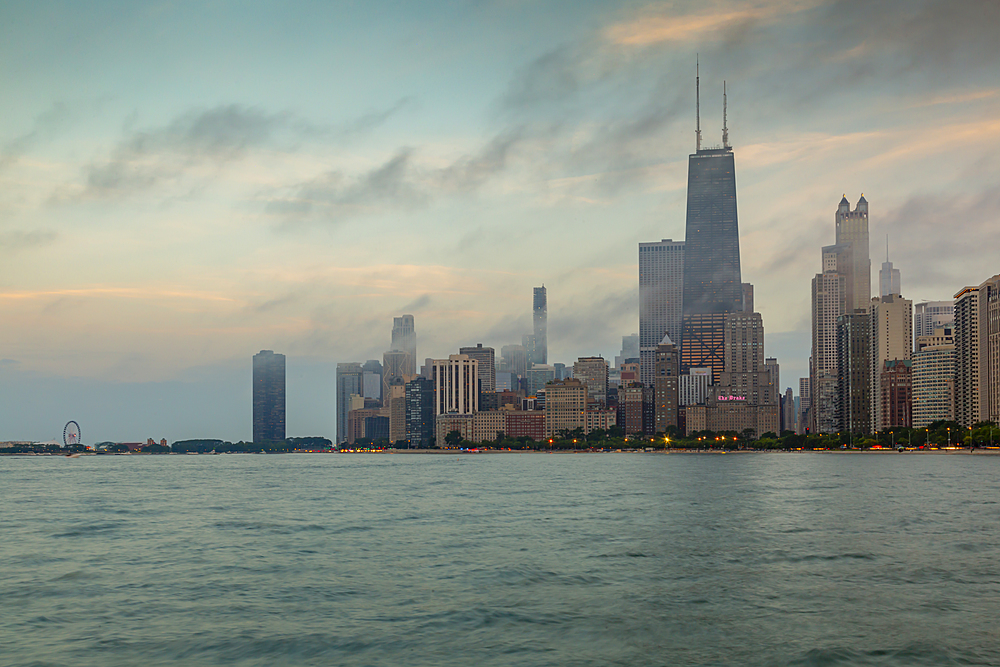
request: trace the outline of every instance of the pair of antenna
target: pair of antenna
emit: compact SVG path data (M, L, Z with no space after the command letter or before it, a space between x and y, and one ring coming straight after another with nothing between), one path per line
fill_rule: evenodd
M696 150L701 151L702 136L700 124L700 62L696 54ZM724 148L730 148L728 136L727 117L727 104L726 83L724 80L723 109L723 122L722 135Z

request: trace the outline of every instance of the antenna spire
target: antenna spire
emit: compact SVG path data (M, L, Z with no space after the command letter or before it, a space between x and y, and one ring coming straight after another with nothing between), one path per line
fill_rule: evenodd
M701 151L701 138L702 140L700 125L700 66L698 58L698 54L696 54L696 150Z
M730 148L728 136L727 117L727 104L726 83L724 80L724 90L723 121L723 148Z
M888 234L886 234L886 261L888 264L889 260L889 247Z

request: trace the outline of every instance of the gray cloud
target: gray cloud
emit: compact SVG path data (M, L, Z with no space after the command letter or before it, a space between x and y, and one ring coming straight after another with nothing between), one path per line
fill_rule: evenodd
M619 349L623 331L630 332L637 330L638 305L638 286L598 295L582 304L570 302L549 316L549 341L559 341L560 347L589 351L594 354L600 354Z
M327 138L343 141L370 132L411 103L410 98L404 98L385 110L371 112L337 127L314 124L289 112L269 113L257 108L234 104L188 111L164 126L145 130L131 130L111 151L107 159L93 162L83 168L83 191L67 197L64 189L53 198L57 201L67 199L117 198L152 188L160 183L178 178L189 169L206 164L220 166L243 159L252 150L273 146L294 151L296 143L304 139L317 140Z
M405 108L414 104L414 97L403 97L387 109L369 112L341 126L337 132L341 137L352 137L368 133L382 125Z
M296 187L291 197L272 199L265 206L265 212L291 220L312 216L337 223L361 214L396 208L412 208L424 205L428 197L415 182L411 166L412 150L402 149L386 162L354 179L349 179L338 171L329 172L314 180Z
M424 294L401 308L400 311L404 313L411 313L420 311L426 308L431 304L432 300L429 294Z
M495 175L507 169L514 148L525 138L519 128L500 132L478 150L457 159L445 167L438 169L422 167L416 163L414 149L402 148L386 162L358 176L351 177L339 171L328 172L310 181L291 186L285 196L272 196L263 207L265 212L290 222L311 218L338 223L358 216L392 210L414 210L424 207L441 194L471 192L483 186Z
M63 102L54 102L51 107L37 116L34 121L31 130L12 139L0 145L0 171L13 164L26 152L43 140L49 137L65 125L72 116L68 105Z
M514 110L565 101L575 95L581 87L579 66L580 54L576 48L563 45L540 56L516 72L499 102L502 109Z
M889 233L891 258L895 266L901 269L904 294L911 294L916 298L949 298L964 286L979 283L1000 271L996 261L996 253L989 250L1000 247L1000 187L994 186L970 195L953 196L934 194L923 194L912 197L881 217L879 234L873 233L873 244L877 249L883 242L882 234ZM877 251L873 257L876 272L881 262L881 255ZM955 231L960 224L961 234ZM941 296L941 289L948 293Z
M208 162L222 164L242 158L250 149L268 144L279 130L290 128L291 114L267 114L258 109L236 105L228 105L205 110L188 111L163 127L133 132L116 146L107 160L84 166L85 186L79 198L115 198L150 188L162 181L175 178L191 167Z
M46 246L54 242L58 236L56 232L51 230L6 230L0 232L0 250L10 253Z

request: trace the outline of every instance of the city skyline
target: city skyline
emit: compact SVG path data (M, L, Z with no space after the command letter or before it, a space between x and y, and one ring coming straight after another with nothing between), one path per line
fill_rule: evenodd
M47 13L29 6L8 8L0 49L5 61L27 63L0 78L17 104L0 118L0 307L3 319L0 372L5 437L50 439L70 417L83 420L94 437L125 440L137 433L250 438L247 358L261 348L287 354L288 435L329 434L337 362L383 358L390 318L412 312L420 335L417 365L480 342L499 350L534 329L527 289L548 288L548 363L599 354L613 360L622 337L638 330L637 243L684 237L685 162L692 149L694 55L700 52L705 143L720 132L723 78L728 82L730 142L737 148L743 281L755 284L756 308L768 322L768 355L779 358L786 381L808 375L810 277L816 273L816 249L829 241L829 214L843 191L872 199L871 238L892 237L892 258L913 303L942 301L996 273L978 248L996 245L1000 195L993 182L1000 82L994 71L996 6L977 3L887 3L856 10L831 2L697 5L579 4L568 22L565 7L466 7L453 15L432 3L388 19L361 9L318 17L298 5L279 16L265 9L247 12L236 35L231 7L198 14L189 8L75 7ZM186 54L172 45L199 18ZM60 36L83 30L71 60ZM844 110L844 90L865 101ZM251 56L240 43L262 43L261 56ZM373 45L362 47L350 32L366 35ZM96 38L98 23L116 37ZM247 56L238 68L225 53Z

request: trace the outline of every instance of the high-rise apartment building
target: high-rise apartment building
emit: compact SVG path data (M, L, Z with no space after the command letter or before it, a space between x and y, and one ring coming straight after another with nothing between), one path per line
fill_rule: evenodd
M912 359L891 359L884 362L879 384L881 393L879 400L881 404L879 412L882 423L881 429L904 428L912 428Z
M432 366L432 376L435 394L435 415L445 415L450 413L471 414L478 411L478 362L467 355L457 354L445 359L434 360Z
M348 414L351 409L351 400L352 396L362 397L361 404L363 408L363 369L361 363L351 362L337 364L336 375L336 418L337 422L336 437L336 443L340 444L346 442L348 438Z
M580 380L586 384L590 398L602 404L606 404L608 387L608 365L604 357L581 357L574 364L573 378Z
M845 268L852 266L853 262L849 243L823 247L822 255L823 272L815 276L812 282L812 351L810 369L811 388L810 415L810 426L815 433L831 433L837 431L836 399L838 371L837 364L837 322L839 317L845 313L845 304L850 300L847 295L847 287L852 281Z
M391 350L405 351L408 355L408 359L403 367L403 374L411 376L416 375L416 336L413 315L406 314L394 318L391 342Z
M985 316L983 320L983 326L984 346L986 358L986 395L985 418L995 424L1000 423L1000 275L996 275L984 283L980 288L985 290Z
M533 288L533 348L529 354L529 367L533 364L548 364L547 345L547 289L543 286Z
M950 328L938 328L931 336L921 336L916 339L912 362L912 411L914 428L925 428L935 421L943 420L954 421L955 351L954 337Z
M654 372L656 348L665 335L679 345L683 312L684 242L665 239L660 242L639 244L639 294L640 304L638 346L636 357L640 358L640 378L644 385L652 386ZM634 358L626 355L626 347L631 347L626 336L623 340L623 358Z
M933 335L936 329L951 328L954 322L954 301L935 301L914 304L914 341L921 337Z
M837 390L835 406L836 416L835 430L861 435L871 433L871 361L871 335L870 312L862 309L855 309L840 316L837 323Z
M680 360L679 351L666 334L663 339L657 347L655 362L655 373L653 381L654 397L654 422L653 433L666 433L669 428L678 426Z
M430 447L435 439L435 413L434 386L433 381L422 376L418 376L405 384L406 418L406 437L411 448L423 448Z
M955 296L954 327L956 372L955 377L955 418L963 426L968 427L982 421L1000 421L1000 275L996 275L978 286L966 287Z
M872 297L869 311L871 330L871 393L873 430L880 431L898 424L891 424L894 415L886 412L889 405L883 398L883 377L896 381L896 375L884 376L887 361L909 361L912 353L912 302L897 295L890 294L884 297ZM909 372L900 370L893 365L893 373Z
M258 443L285 441L285 409L286 405L285 392L285 354L276 354L270 350L263 350L253 356L253 396L252 400L253 414L252 424L253 442Z
M545 411L545 431L546 437L553 437L563 430L571 431L577 428L586 429L586 415L588 395L588 386L577 378L559 381L555 381L547 386Z
M810 426L811 420L811 399L812 379L808 378L799 378L799 407L797 419L797 434L801 435L813 428ZM812 365L812 359L810 357L809 364L811 370Z
M479 343L475 346L461 347L459 352L470 357L478 362L480 389L481 392L496 392L495 376L496 368L494 347L484 347L482 343Z

